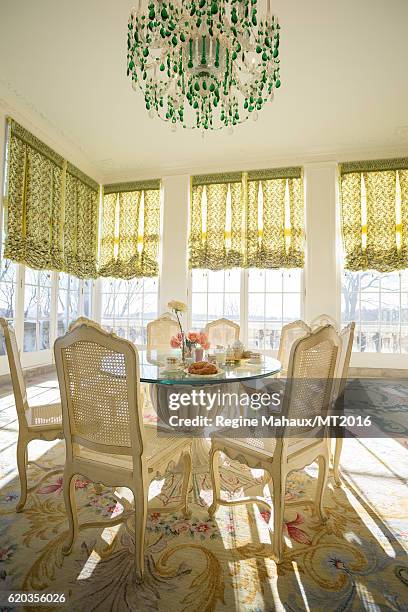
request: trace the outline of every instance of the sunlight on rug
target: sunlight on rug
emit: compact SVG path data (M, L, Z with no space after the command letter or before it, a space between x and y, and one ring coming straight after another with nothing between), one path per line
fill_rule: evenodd
M287 509L284 528L287 546L282 564L278 568L270 556L269 511L255 505L220 508L213 520L209 520L207 508L212 498L209 473L195 474L192 484L192 517L188 520L176 513L149 512L146 539L146 580L138 587L134 581L133 561L134 555L132 518L119 526L81 531L71 556L62 557L67 525L62 494L62 474L64 459L64 442L53 445L33 445L31 453L47 465L61 465L61 474L51 476L29 497L24 513L16 514L14 508L19 496L19 486L14 459L17 428L11 396L4 394L0 406L0 589L43 590L47 592L64 592L69 597L64 609L79 611L118 611L132 610L187 611L238 610L256 612L275 610L350 610L373 609L407 610L408 601L408 516L407 493L404 477L408 472L406 447L395 440L345 440L342 460L344 481L342 488L334 487L331 479L325 495L325 505L329 519L326 525L320 525L310 505ZM117 497L111 489L103 488L99 495L89 480L79 477L75 486L80 522L117 516L132 500L127 494ZM268 494L261 475L225 462L222 471L223 495ZM292 473L287 481L286 496L288 500L308 499L313 496L317 473L313 465L304 470ZM180 497L180 474L170 470L164 479L151 484L149 499L164 506L174 504ZM56 389L51 384L36 389L39 399ZM33 483L40 473L33 465L29 470L29 480Z

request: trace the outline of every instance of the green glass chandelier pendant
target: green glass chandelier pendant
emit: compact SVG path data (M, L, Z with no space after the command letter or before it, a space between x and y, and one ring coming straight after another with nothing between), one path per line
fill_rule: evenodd
M214 130L234 126L247 120L251 115L255 119L265 104L273 99L275 89L280 88L279 64L280 26L276 17L271 14L269 2L265 16L259 20L258 15L257 0L150 0L144 13L141 0L138 8L133 10L128 21L127 74L131 77L133 89L143 91L146 109L151 117L158 116L172 125L205 130Z

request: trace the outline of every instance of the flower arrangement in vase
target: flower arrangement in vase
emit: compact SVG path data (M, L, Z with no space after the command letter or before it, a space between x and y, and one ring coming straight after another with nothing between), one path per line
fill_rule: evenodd
M183 302L177 301L172 301L168 303L168 307L174 312L178 322L180 330L176 335L171 337L170 344L172 348L181 348L182 352L182 361L185 362L186 356L191 356L192 350L198 347L206 351L210 346L207 335L204 332L190 331L186 334L183 329L180 316L187 310L187 306Z

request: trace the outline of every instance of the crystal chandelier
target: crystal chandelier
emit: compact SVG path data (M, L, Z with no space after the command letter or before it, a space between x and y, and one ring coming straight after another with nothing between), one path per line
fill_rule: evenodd
M271 14L269 0L266 15L259 18L256 0L150 0L145 13L140 0L138 8L133 10L129 18L128 29L127 73L131 76L133 89L140 88L144 95L145 105L150 117L158 116L172 125L205 130L214 130L234 126L246 120L252 115L255 120L258 112L269 101L273 99L274 89L280 87L279 66L280 27L277 18Z

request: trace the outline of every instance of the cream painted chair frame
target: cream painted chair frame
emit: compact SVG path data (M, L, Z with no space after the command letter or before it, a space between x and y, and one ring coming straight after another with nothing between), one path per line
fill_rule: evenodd
M149 362L156 362L151 355L151 351L156 350L160 350L160 348L166 349L166 346L158 347L153 338L155 328L163 329L169 336L167 348L169 352L171 351L170 340L172 336L177 334L180 330L179 325L175 317L170 313L165 312L156 319L148 323L146 327L147 335L147 358Z
M130 342L105 331L94 322L82 319L78 326L75 322L71 327L72 331L57 339L54 346L56 364L61 393L64 435L66 440L66 461L64 473L64 497L69 525L68 541L63 550L63 554L69 554L80 529L118 524L128 517L121 515L116 519L78 524L75 500L75 475L80 474L96 483L112 487L127 487L132 491L134 498L135 538L135 568L137 580L142 580L144 572L144 543L148 506L148 483L165 470L171 461L184 460L184 471L180 505L171 507L149 508L149 511L172 512L180 509L188 516L188 497L191 475L191 440L183 438L158 438L156 428L143 425L138 353L134 345ZM69 375L66 353L77 345L76 350L80 350L80 343L89 343L122 356L124 360L126 375L118 378L126 381L126 398L129 420L129 446L106 444L92 439L76 428L75 414L70 390L72 382ZM99 374L95 370L95 380L87 381L95 387ZM151 450L152 454L147 456L149 441L156 446ZM110 406L108 401L103 409L116 410L117 406ZM76 379L77 387L84 385L80 375ZM102 373L112 378L119 375ZM115 393L111 397L115 403Z
M333 327L338 334L340 331L340 327L338 322L333 318L329 315L325 314L321 314L313 319L310 324L310 329L313 331L321 327L329 325Z
M211 341L211 335L212 331L219 327L225 326L231 328L233 331L234 337L234 341L239 340L240 334L240 325L228 319L224 318L221 318L207 323L203 331L207 334L211 347L214 348Z
M269 473L272 481L274 527L272 539L272 553L277 563L281 563L284 548L283 525L285 504L285 485L288 474L293 471L301 469L318 459L319 472L314 503L319 519L325 523L326 517L323 507L323 495L327 483L329 467L329 437L290 440L284 436L277 437L270 452L249 444L244 440L212 437L210 455L210 472L213 490L213 501L209 509L210 516L214 515L220 505L233 505L253 503L261 503L270 508L269 504L261 497L248 497L235 500L222 500L220 493L220 480L218 458L219 453L224 453L232 460L243 462L250 468L262 469ZM327 364L326 376L327 382L322 403L323 413L329 411L332 394L333 379L340 342L339 336L332 327L321 328L304 338L298 339L292 347L288 371L288 378L296 378L303 351L307 351L321 343L328 342L330 347L330 358ZM290 387L284 396L282 414L289 414L291 399ZM308 503L302 501L286 502L289 507Z
M336 369L335 376L335 380L333 392L333 397L335 402L341 402L343 397L347 381L348 373L354 338L355 326L355 322L352 322L340 332L341 346L341 350ZM335 440L335 449L333 463L333 475L336 486L341 486L340 464L340 460L343 444L343 438L338 436Z
M17 446L17 465L19 476L21 493L16 508L16 512L21 512L25 505L28 493L33 491L47 478L51 475L60 472L61 468L47 468L37 462L28 460L28 444L34 440L52 441L63 438L61 411L61 403L29 406L28 402L25 382L14 331L9 325L6 319L0 317L0 326L3 331L18 419L19 428ZM46 472L31 488L27 484L27 465L34 465Z
M282 367L280 375L281 376L286 374L289 362L291 346L297 339L302 338L311 333L311 329L303 320L297 320L288 324L287 324L282 327L278 351L277 358L280 362ZM287 339L293 332L294 337L288 351L287 348ZM298 331L298 333L294 333Z

